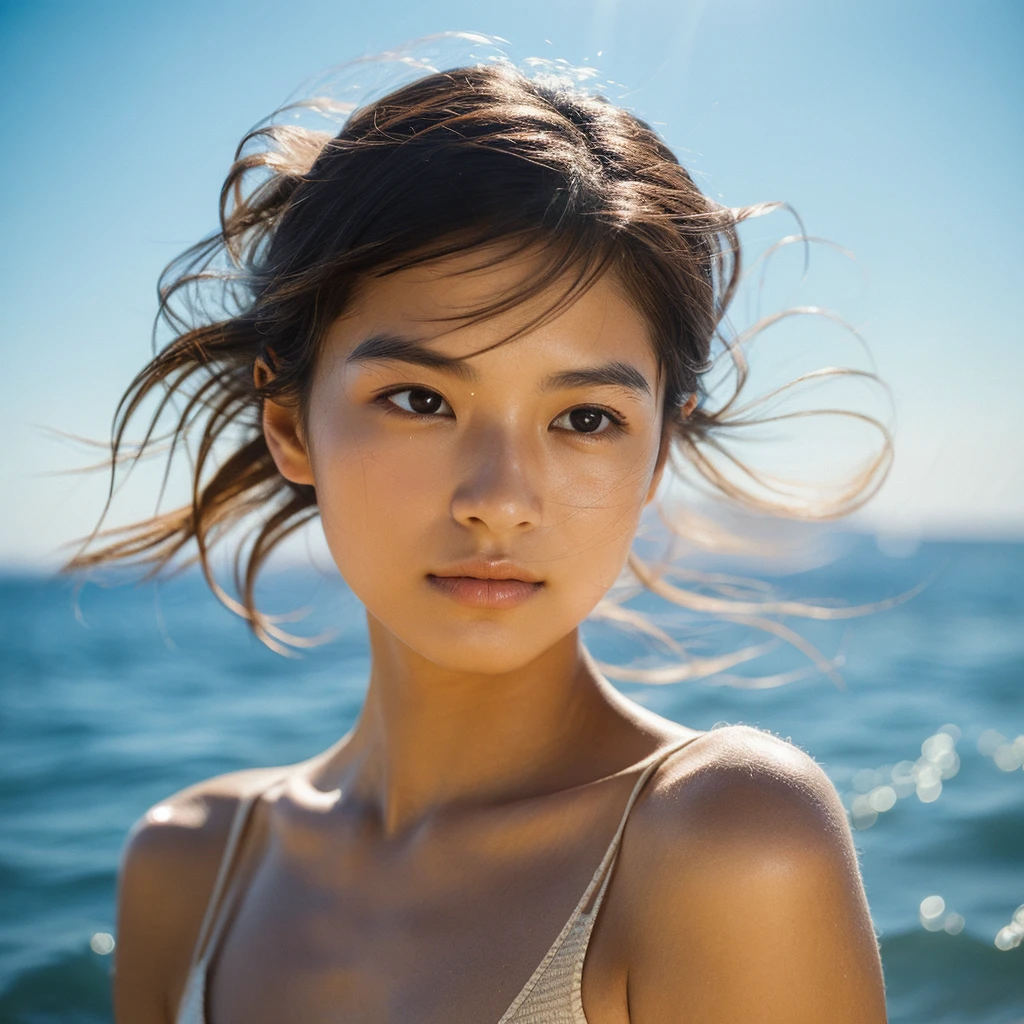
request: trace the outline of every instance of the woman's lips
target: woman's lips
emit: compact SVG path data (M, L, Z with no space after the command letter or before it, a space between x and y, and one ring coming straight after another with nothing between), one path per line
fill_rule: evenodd
M487 608L509 608L517 606L536 594L545 584L512 579L483 579L470 576L442 576L428 575L427 580L436 589L461 604L474 607Z

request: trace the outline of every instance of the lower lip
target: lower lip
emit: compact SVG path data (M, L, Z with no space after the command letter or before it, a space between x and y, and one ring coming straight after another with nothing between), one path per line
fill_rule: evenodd
M483 608L510 608L520 605L533 596L542 588L543 583L534 583L511 579L506 580L481 579L472 577L458 576L449 577L428 575L428 582L435 588L459 603L469 606Z

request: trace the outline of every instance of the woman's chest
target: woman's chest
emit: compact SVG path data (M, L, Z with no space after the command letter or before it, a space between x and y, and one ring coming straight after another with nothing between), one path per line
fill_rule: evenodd
M497 1024L572 917L599 864L612 827L548 834L537 821L533 843L520 832L503 847L496 837L439 836L412 852L392 853L338 838L315 856L297 856L284 844L272 842L239 878L234 904L207 971L208 1024L257 1024L262 1021L430 1024L457 1021ZM610 896L602 929L595 929L586 958L583 996L591 1024L626 1024L623 959Z

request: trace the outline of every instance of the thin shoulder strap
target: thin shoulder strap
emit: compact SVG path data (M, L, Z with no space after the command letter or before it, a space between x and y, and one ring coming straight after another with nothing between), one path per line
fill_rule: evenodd
M698 733L680 741L657 753L638 778L627 802L618 827L597 870L577 908L577 917L585 911L590 897L600 883L600 889L594 902L587 914L593 920L602 901L611 875L610 868L617 855L623 834L631 811L642 790L649 779L666 759L702 735Z
M218 912L225 907L224 895L230 873L253 808L261 796L283 780L282 776L241 796L233 816L226 843L222 854L216 879L208 901L204 916L193 951L190 967L192 970L202 960L211 945L210 940L214 932L219 933L223 915Z
M575 956L574 1001L578 996L582 964L592 929L609 883L621 840L631 811L645 784L658 767L670 756L703 734L697 733L656 753L637 779L626 805L617 829L601 861L583 895L541 962L498 1023L503 1024L512 1021L516 1013L527 999L563 946L571 933L576 932L573 943ZM588 911L588 907L596 889L597 895Z

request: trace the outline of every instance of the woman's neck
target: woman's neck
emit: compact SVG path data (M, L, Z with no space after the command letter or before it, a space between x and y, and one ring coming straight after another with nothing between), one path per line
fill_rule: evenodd
M342 802L359 806L376 819L382 836L395 839L448 807L504 803L580 784L614 773L646 755L665 739L657 720L618 694L596 669L575 630L533 662L503 674L478 674L448 670L423 659L368 615L373 662L364 706L353 730L318 762L314 775L317 788L339 789Z

